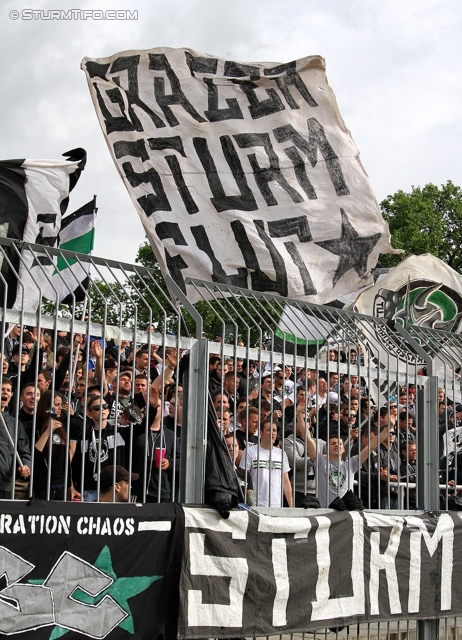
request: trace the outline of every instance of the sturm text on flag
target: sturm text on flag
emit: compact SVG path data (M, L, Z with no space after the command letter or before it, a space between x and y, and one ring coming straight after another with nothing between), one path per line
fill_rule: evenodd
M326 78L324 60L317 55L286 63L243 63L219 58L189 49L156 48L151 50L122 52L103 59L84 59L82 63L100 123L115 164L130 194L164 273L168 273L193 303L197 300L192 287L185 286L187 276L319 303L327 302L371 283L370 271L381 253L391 252L389 233L357 149L339 113L336 100Z

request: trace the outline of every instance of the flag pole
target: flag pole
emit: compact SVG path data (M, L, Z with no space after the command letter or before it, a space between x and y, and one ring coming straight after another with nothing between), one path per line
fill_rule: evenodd
M410 310L410 276L408 276L408 281L406 287L406 291L405 312L405 321L404 328L407 328L409 322Z
M72 366L72 376L70 376L70 383L72 380L72 384L76 383L75 378L79 352L80 348L80 341L77 345L74 356L74 362ZM83 307L81 321L83 322L85 319L86 310L87 306L87 298L86 296L83 302ZM96 194L94 194L94 212L98 211L97 210L96 203ZM91 262L88 269L88 276L90 273L90 268ZM70 397L72 394L72 385L71 387Z

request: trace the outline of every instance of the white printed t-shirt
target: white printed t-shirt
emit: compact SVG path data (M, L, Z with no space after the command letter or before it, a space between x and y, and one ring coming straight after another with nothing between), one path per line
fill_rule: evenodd
M271 461L270 458L270 450L264 448L259 445L254 445L246 448L240 462L240 468L247 469L252 479L256 503L256 506L261 506L282 507L281 488L283 485L283 474L290 472L290 466L286 453L279 448L273 447L271 451Z
M331 458L329 459L319 452L317 454L317 462L318 466L317 473L317 497L322 507L328 507L336 497L342 498L348 490L353 490L354 484L354 477L358 470L359 466L359 455L354 456L344 461L340 461L340 465Z

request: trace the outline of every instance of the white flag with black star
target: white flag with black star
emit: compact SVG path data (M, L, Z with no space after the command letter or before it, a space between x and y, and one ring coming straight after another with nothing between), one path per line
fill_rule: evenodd
M359 153L340 114L333 91L327 82L324 59L316 55L287 63L240 63L188 49L157 48L152 50L123 52L103 59L86 59L82 61L98 118L116 166L130 194L164 273L168 273L193 303L198 295L186 282L190 277L318 303L328 302L371 283L371 273L380 253L392 252L388 228L359 157Z

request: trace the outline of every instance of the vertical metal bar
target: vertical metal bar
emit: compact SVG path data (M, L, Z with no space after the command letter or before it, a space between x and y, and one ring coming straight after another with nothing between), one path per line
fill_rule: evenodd
M438 429L438 377L430 376L423 388L417 391L417 401L418 415L417 434L418 442L417 453L418 471L417 491L418 505L422 508L430 511L439 510L439 452Z
M439 635L439 620L418 620L417 623L417 636L418 640L438 640L440 636Z
M418 445L417 450L417 472L418 476L417 491L418 505L427 510L439 510L439 478L438 474L439 458L438 423L438 378L431 375L423 388L417 391L417 404L419 418L417 428ZM439 636L439 627L438 620L418 620L417 627L419 640L437 640Z
M183 416L181 447L180 492L180 502L187 503L199 503L203 501L205 447L207 408L207 386L206 382L208 343L207 339L201 338L191 347L189 369L184 374L183 387L184 401L183 406L187 408Z

